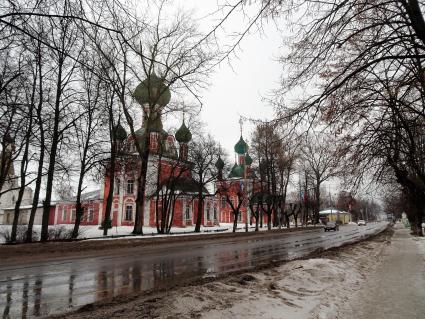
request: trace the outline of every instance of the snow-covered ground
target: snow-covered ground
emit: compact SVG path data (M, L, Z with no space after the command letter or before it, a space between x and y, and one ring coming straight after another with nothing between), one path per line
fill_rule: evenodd
M110 239L117 238L117 236L129 236L126 238L141 238L140 236L132 236L133 226L120 226L118 227L114 227L108 230L108 237L104 239ZM103 239L103 230L97 226L80 226L80 233L79 238L90 238ZM209 234L215 232L231 231L231 225L227 224L211 227L201 227L201 233ZM175 236L194 233L194 227L187 227L185 228L172 228L171 233ZM143 227L144 236L142 238L148 238L162 236L170 236L168 235L158 235L156 228L150 227ZM10 232L12 227L11 225L0 225L0 243L2 243L6 240L2 234ZM73 225L68 224L66 225L62 225L48 226L51 230L62 228L69 232L73 230ZM34 225L34 231L39 235L41 230L41 225ZM22 228L26 226L18 226Z
M103 230L97 226L80 226L80 233L79 238L99 240L114 239L124 236L129 239L134 238L141 238L162 237L170 235L162 235L157 233L157 229L153 227L143 227L143 237L139 236L132 236L133 226L124 226L114 227L108 230L108 237L103 237ZM218 226L208 227L201 226L201 234L206 234L226 232L232 232L233 227L233 223L222 223ZM171 232L171 236L189 235L199 235L199 233L194 233L195 226L190 226L184 228L172 227ZM0 225L0 244L5 242L5 237L1 234L10 233L12 226L10 225ZM67 232L71 232L73 228L73 225L68 224L64 225L59 225L49 226L49 229L55 229L64 228ZM237 232L245 232L245 224L239 223L238 225ZM34 231L40 235L41 225L34 225ZM251 232L255 230L254 226L249 226L248 230ZM267 229L266 225L259 231L266 231ZM24 230L26 226L18 226Z
M359 290L350 296L350 302L341 305L337 318L352 319L399 319L403 318L416 319L421 319L425 318L425 275L424 271L425 267L425 238L410 236L410 229L405 229L401 223L395 226L396 231L391 240L391 244L385 247L382 260L378 269L370 274Z

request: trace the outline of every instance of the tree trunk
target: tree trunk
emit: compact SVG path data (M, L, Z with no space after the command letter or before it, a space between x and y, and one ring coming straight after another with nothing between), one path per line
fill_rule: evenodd
M43 173L44 151L44 137L43 140L43 145L40 149L40 155L36 181L33 200L29 219L27 231L26 236L26 242L32 242L32 238L33 226L36 212L38 207L38 203L41 187L42 177Z
M53 126L51 146L49 159L49 163L47 176L46 191L45 199L43 203L43 212L42 219L41 236L40 241L44 242L48 240L48 228L49 216L51 205L51 200L53 185L53 181L55 169L57 150L59 139L59 132L60 110L61 97L62 93L62 77L63 65L64 61L62 55L59 59L58 68L58 74L56 86L56 93L54 115L54 124Z
M110 182L109 188L106 200L105 217L103 223L103 236L107 236L108 232L108 228L110 224L111 217L111 213L113 198L114 193L115 177L115 152L111 153L110 165L108 174Z
M76 208L76 213L73 231L71 237L72 239L76 239L78 237L80 222L81 224L81 219L84 213L81 201L82 186L84 177L84 171L85 169L84 164L81 169L77 191Z
M34 82L32 95L31 100L30 114L29 123L26 134L25 139L25 146L23 155L21 160L20 175L20 186L17 199L15 205L14 212L14 216L11 235L11 241L16 243L17 230L17 226L19 221L20 209L25 189L26 174L28 165L28 159L30 139L31 134L32 130L33 113L33 107L32 107L34 100L35 86Z
M106 201L105 213L105 217L103 223L103 235L107 237L108 231L108 227L113 224L110 223L111 219L111 214L113 198L114 193L115 177L117 146L116 134L114 121L113 106L113 94L110 102L108 110L110 127L110 138L111 156L109 165L108 170L109 170L108 174L110 183L109 184L109 188ZM120 122L118 119L118 124Z
M233 228L232 232L234 233L236 232L237 224L238 217L239 213L239 211L234 211L234 215L233 213L234 219L233 224Z
M320 217L319 213L320 209L320 185L316 185L315 192L315 208L314 206L315 212L314 210L315 216L315 224L319 223Z
M37 110L37 120L40 131L39 135L40 143L40 148L39 152L40 154L38 166L37 175L34 193L33 197L32 206L29 218L27 231L26 236L26 242L32 242L32 237L33 227L35 216L37 209L40 194L42 178L43 174L43 166L44 162L45 142L43 122L42 116L43 96L43 83L41 57L41 44L39 41L38 46L38 54L37 58L38 68L39 95L39 100Z
M16 242L17 232L17 227L19 220L20 212L20 208L25 189L25 179L27 161L28 153L28 147L29 141L27 141L27 145L24 147L26 148L24 154L21 164L21 170L20 183L21 183L18 194L14 209L14 215L11 236L11 242Z
M143 235L143 217L145 200L146 178L148 162L148 155L147 158L143 158L142 160L140 173L138 175L137 180L138 190L137 188L136 207L136 211L135 222L133 232L133 234L139 235Z
M201 222L202 222L203 206L203 189L201 185L200 188L198 190L198 211L195 228L195 232L200 232Z
M77 199L76 208L76 214L73 231L71 237L72 239L76 239L78 237L79 233L79 228L81 221L82 218L84 214L84 208L82 207L81 198Z

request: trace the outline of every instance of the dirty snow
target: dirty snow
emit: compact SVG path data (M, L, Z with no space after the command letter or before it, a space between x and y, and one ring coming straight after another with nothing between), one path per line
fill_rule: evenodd
M98 307L77 313L64 315L67 318L204 318L212 319L225 318L235 318L326 319L337 318L339 306L349 301L351 297L364 284L366 276L380 265L383 250L387 245L387 239L389 235L381 234L373 239L339 249L326 252L318 258L291 261L276 267L271 266L267 269L236 275L201 284L195 284L149 295L122 300L118 303L102 304Z

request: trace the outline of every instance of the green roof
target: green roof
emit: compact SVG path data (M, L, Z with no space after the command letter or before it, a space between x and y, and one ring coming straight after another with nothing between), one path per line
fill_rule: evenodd
M140 83L136 88L132 96L136 99L138 103L142 105L146 103L155 104L162 106L164 106L168 104L171 98L171 93L168 87L163 83L165 82L154 73L152 73L149 77Z
M115 135L116 139L120 141L124 141L127 137L127 133L123 126L120 124L118 124L115 128Z
M235 163L228 177L231 178L243 178L244 176L244 166L240 165L238 165Z
M245 157L245 162L247 166L248 164L248 166L252 164L253 162L253 160L248 153L247 153Z
M239 141L235 144L234 149L237 154L245 154L248 150L248 146L244 140L243 139L241 134Z
M222 170L224 167L224 162L221 158L220 155L215 164L215 166L216 168L220 170Z
M181 126L176 132L175 136L176 140L180 143L187 143L192 139L192 135L190 131L185 124L184 120Z

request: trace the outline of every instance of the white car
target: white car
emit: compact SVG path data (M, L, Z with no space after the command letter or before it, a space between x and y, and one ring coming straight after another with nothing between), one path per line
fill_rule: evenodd
M357 225L360 226L366 226L366 221L364 220L358 220Z

